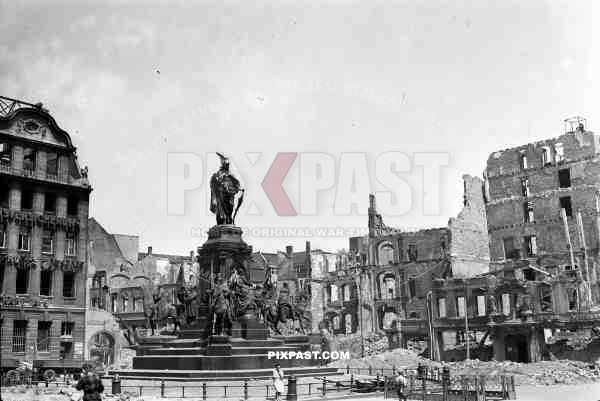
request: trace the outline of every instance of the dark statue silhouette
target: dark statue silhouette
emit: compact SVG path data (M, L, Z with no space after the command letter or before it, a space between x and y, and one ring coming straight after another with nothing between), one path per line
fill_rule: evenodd
M210 183L211 191L211 196L210 211L216 215L217 225L228 224L234 224L235 218L240 207L243 201L244 191L241 187L239 180L232 175L229 171L229 160L221 154L217 153L221 160L221 165L219 171L212 175ZM236 195L241 194L237 202L236 208Z

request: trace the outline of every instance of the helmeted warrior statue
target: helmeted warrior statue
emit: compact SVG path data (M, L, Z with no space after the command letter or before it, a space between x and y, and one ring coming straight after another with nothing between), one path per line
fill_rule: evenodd
M211 196L210 211L216 215L217 225L228 224L233 224L238 211L243 201L244 189L242 189L239 180L234 177L229 171L229 160L221 154L217 153L221 160L221 165L219 171L212 175L210 183L211 189ZM237 203L237 207L235 206L237 193L241 193Z

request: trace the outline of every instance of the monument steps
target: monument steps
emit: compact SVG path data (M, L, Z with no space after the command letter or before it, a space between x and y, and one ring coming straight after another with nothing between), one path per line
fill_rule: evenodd
M163 347L159 348L146 349L142 356L166 355L188 355L193 356L202 355L206 355L206 347L194 347L186 348L180 347L172 348ZM250 346L246 347L238 346L232 346L231 351L231 355L267 355L269 351L279 351L283 352L298 351L298 347L288 346L264 347L258 347Z
M242 380L246 378L251 379L272 379L272 369L256 369L234 370L214 370L210 371L202 370L179 370L175 371L169 370L156 370L126 369L125 370L109 371L110 375L118 374L123 379L161 379L177 381L199 380ZM321 367L291 367L284 370L284 374L298 377L331 376L340 374L339 368Z

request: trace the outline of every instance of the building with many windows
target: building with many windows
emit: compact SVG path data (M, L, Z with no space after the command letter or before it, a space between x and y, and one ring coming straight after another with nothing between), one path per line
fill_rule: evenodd
M0 308L2 370L11 369L20 360L34 361L39 368L75 368L80 366L84 358L84 338L87 262L87 233L89 197L92 190L87 178L87 168L81 169L77 160L76 149L68 133L61 129L48 111L41 104L35 105L0 96L0 273L2 297Z
M452 349L461 351L464 358L466 342L470 339L471 356L523 362L533 362L547 357L550 350L547 340L561 331L589 331L600 324L600 313L593 311L600 300L599 282L600 266L600 136L586 130L583 118L565 120L565 133L559 137L495 152L490 155L485 172L484 190L490 245L490 272L466 280L449 279L435 281L432 306L435 321L433 338L434 354L441 358L452 359ZM483 346L486 341L490 343L486 351Z

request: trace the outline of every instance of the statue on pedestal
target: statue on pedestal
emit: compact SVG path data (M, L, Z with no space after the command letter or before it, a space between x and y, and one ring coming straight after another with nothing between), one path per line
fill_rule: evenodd
M211 191L211 196L210 211L216 215L217 225L228 224L233 224L238 211L243 201L244 189L241 189L240 181L229 172L229 159L217 152L217 154L221 159L221 166L218 172L212 175L210 183ZM237 193L242 193L237 201L237 207L235 206Z
M212 298L211 307L212 312L210 315L214 320L211 332L216 335L231 335L232 311L230 301L230 290L226 282L221 275L219 275L218 282L215 288L209 291Z

